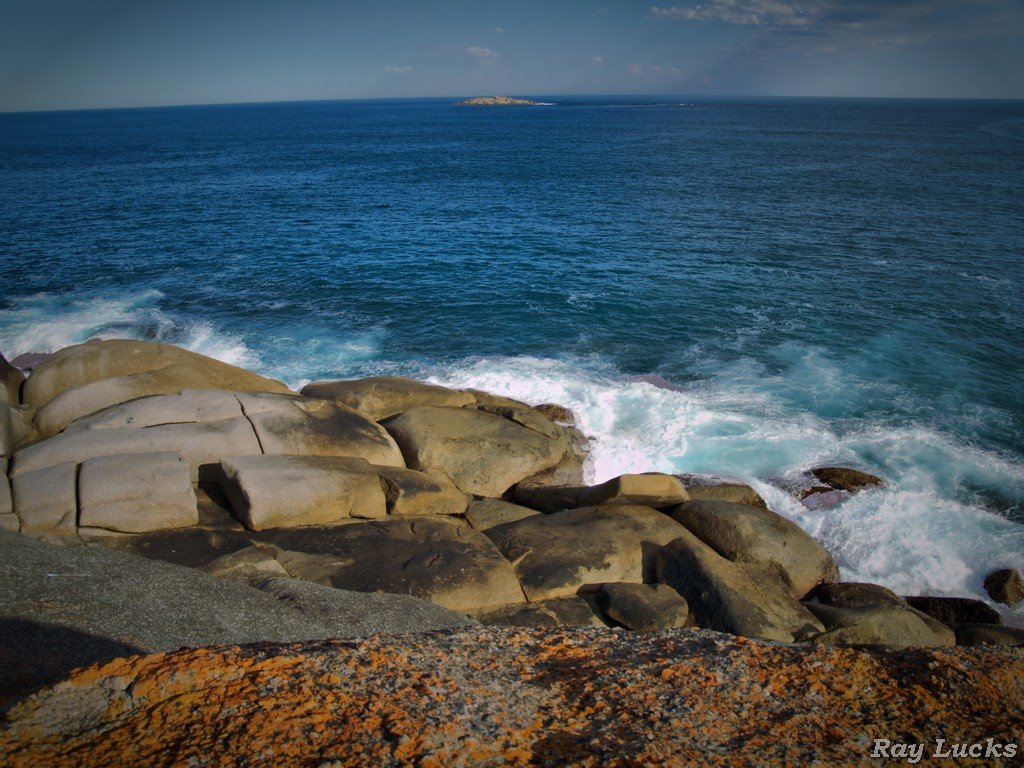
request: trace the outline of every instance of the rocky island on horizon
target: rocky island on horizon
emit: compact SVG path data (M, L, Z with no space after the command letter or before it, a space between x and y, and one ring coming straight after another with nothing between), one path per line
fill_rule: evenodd
M505 96L489 96L485 97L473 97L455 103L456 106L537 106L542 103L526 99L522 99Z

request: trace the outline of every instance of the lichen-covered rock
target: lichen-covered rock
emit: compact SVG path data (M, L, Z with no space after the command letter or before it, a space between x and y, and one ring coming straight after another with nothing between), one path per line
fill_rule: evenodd
M632 504L660 508L676 505L688 501L689 497L681 481L675 476L658 473L622 475L595 486L591 486L583 490L578 497L578 506L595 506L601 504Z
M926 596L906 596L902 598L913 608L932 617L950 627L954 627L966 624L1002 624L1002 618L998 612L982 601L968 598Z
M777 566L752 563L735 563L723 557L685 528L679 537L659 551L657 557L657 577L685 598L697 626L743 636L791 642L808 638L823 631L825 627L806 608L793 598L789 588Z
M434 407L417 407L387 421L383 424L399 446L408 466L434 476L449 479L463 492L480 496L499 497L511 486L527 477L557 465L569 449L569 438L562 432L553 437L522 425L514 420L472 408Z
M377 475L365 460L341 457L307 456L276 456L259 455L221 458L222 487L230 503L234 515L249 531L289 527L337 524L351 517L383 518L387 512L385 496Z
M653 580L657 549L686 531L683 527L658 511L645 506L607 505L569 510L529 518L488 530L487 534L514 567L529 601L534 601L574 595L582 586L614 581L643 582Z
M60 350L38 366L23 387L23 402L36 409L36 422L44 438L60 432L77 419L113 405L146 396L171 393L187 389L222 389L238 391L290 392L284 384L198 354L166 344L125 340L92 341Z
M722 556L735 562L752 563L775 563L782 569L796 599L801 599L820 584L834 581L838 576L838 568L830 554L810 536L793 522L767 509L751 505L717 501L700 500L687 502L669 510L669 514Z
M495 527L527 518L539 515L539 511L497 499L481 498L468 501L465 513L466 520L475 530L483 532Z
M674 590L665 584L607 583L601 585L596 595L596 603L609 619L628 629L636 631L645 631L683 627L687 625L689 614L687 602Z
M138 533L196 525L199 521L196 497L192 487L190 469L180 455L174 452L147 454L113 455L86 460L78 469L78 527L83 528L97 528L124 533Z
M1007 568L989 574L984 581L985 588L992 599L1011 607L1015 607L1024 601L1024 580L1018 570Z
M354 523L327 528L305 528L283 529L251 534L257 543L275 547L275 557L294 577L337 588L365 592L380 591L413 595L453 610L474 613L525 601L524 596L511 565L486 536L473 530L463 522L443 517L411 517Z
M820 481L835 489L851 492L856 491L868 486L882 485L883 481L878 477L866 472L849 468L835 467L818 467L810 470L811 474Z
M301 394L310 397L331 400L361 411L377 422L419 406L440 406L461 407L475 402L474 397L468 393L401 377L384 376L352 380L312 382L301 389Z
M100 766L176 764L365 766L369 765L478 766L576 765L599 766L727 765L731 768L784 765L862 766L871 762L872 738L909 739L931 746L939 739L991 738L998 745L1020 742L1016 724L1024 720L1024 657L1013 648L955 649L882 653L808 645L787 647L686 628L639 635L596 629L479 628L398 638L381 634L363 640L198 649L123 659L74 673L67 682L14 706L0 735L0 750L11 768Z
M576 426L576 417L573 411L567 407L556 403L545 403L532 406L536 411L551 421L566 426Z

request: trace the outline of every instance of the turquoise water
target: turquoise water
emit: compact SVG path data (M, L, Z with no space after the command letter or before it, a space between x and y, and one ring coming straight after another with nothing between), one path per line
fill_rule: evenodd
M0 352L49 351L96 336L163 339L300 385L312 379L394 373L492 389L535 402L555 400L575 407L594 443L590 473L598 480L627 471L721 472L756 482L775 507L823 539L839 557L846 578L871 578L906 592L980 594L983 575L997 566L1024 567L1024 112L1022 103L819 100L711 101L551 98L549 107L455 108L446 101L352 102L0 115ZM879 473L888 489L860 495L827 512L807 511L772 485L821 462L849 464Z

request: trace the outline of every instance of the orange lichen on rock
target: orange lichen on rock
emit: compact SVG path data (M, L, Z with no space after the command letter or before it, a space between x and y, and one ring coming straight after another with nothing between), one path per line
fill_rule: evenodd
M1024 654L1015 648L952 649L887 652L757 642L700 630L677 630L640 634L584 629L491 629L282 645L206 648L122 659L81 671L11 708L0 736L0 752L11 766L276 766L665 765L859 765L867 763L875 737L934 744L935 739L1018 741L1024 716Z

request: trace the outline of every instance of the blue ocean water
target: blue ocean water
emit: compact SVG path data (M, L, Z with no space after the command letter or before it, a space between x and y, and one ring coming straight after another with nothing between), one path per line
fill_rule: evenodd
M450 101L336 102L0 115L0 352L49 351L96 336L163 339L300 385L310 379L396 373L573 406L594 442L590 472L597 481L627 471L719 472L754 481L773 505L825 541L840 560L845 577L881 581L901 591L983 595L980 579L994 567L1024 567L1024 108L1019 102L807 100L688 100L548 98L554 107L455 108ZM823 462L860 466L886 478L886 490L859 494L832 511L812 513L776 488L777 480Z

